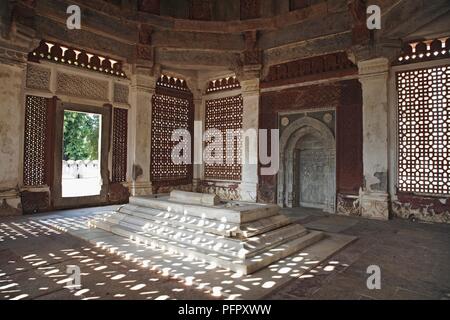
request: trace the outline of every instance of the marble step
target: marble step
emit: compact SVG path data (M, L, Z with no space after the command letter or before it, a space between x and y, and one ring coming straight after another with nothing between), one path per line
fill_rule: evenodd
M175 201L187 203L192 204L199 204L204 205L215 206L220 204L220 199L217 195L213 194L201 193L188 192L179 190L174 190L170 192L170 198Z
M125 205L118 210L118 212L124 213L145 219L164 222L170 221L173 225L177 225L181 226L188 225L192 228L211 233L224 236L231 236L233 232L236 232L238 228L238 224L217 221L199 217L180 214L172 212L163 211L146 207L142 207L130 205Z
M183 255L193 259L202 261L237 272L248 274L256 271L280 259L288 256L322 239L323 233L315 231L310 232L301 225L293 223L290 218L280 214L278 206L234 201L216 203L215 199L203 195L183 192L172 192L170 198L166 195L160 195L141 197L131 197L129 204L122 206L118 211L90 221L90 225L153 247ZM188 200L193 197L192 203Z
M218 265L219 261L225 268L230 268L232 263L242 263L243 259L223 254L223 252L213 252L210 250L196 246L191 245L186 242L180 242L142 232L138 232L133 228L123 225L110 225L105 227L104 222L101 222L96 226L120 236L128 238L138 243L142 243L152 247L163 249L165 251L178 253L196 259L207 261L210 263Z
M241 269L244 274L250 274L255 272L277 261L287 257L297 252L318 242L324 238L324 233L319 231L311 231L299 238L296 238L287 242L280 246L275 247L263 252L261 254L245 260L244 265L238 265L235 269Z
M173 241L181 243L185 243L197 247L202 248L228 256L233 257L242 257L242 258L254 256L263 250L277 245L296 237L304 235L308 231L303 227L296 224L288 225L257 236L242 240L214 235L210 234L186 227L174 227L168 221L163 224L156 223L134 216L117 213L105 219L109 226L103 223L103 227L110 231L112 225L120 225L134 230L140 234L147 234L155 237L159 237L168 241Z
M278 246L282 245L282 244L305 235L309 232L307 229L300 225L296 224L291 224L264 234L252 237L244 241L245 247L248 251L245 256L247 258L255 256L261 253Z
M215 220L171 212L166 212L159 210L146 207L141 207L127 204L122 207L117 211L124 213L140 217L144 219L159 221L164 222L170 221L173 225L177 225L181 226L188 225L192 228L211 233L228 237L233 236L241 237L245 238L257 235L292 223L292 220L286 216L279 214L269 217L239 225L239 224L227 222L220 222Z
M193 216L215 220L223 222L227 222L240 224L258 220L264 218L270 217L278 214L279 208L277 205L266 205L254 203L233 203L231 202L217 206L192 205L171 200L167 197L130 197L129 204L144 207Z
M246 275L261 269L274 262L290 255L321 240L324 236L322 232L315 231L309 232L302 236L289 241L281 245L267 250L256 256L246 259L232 258L215 253L211 253L182 243L176 243L168 241L164 241L158 237L151 237L146 235L136 234L136 230L125 227L126 226L112 225L110 231L113 233L123 237L129 238L137 242L160 248L167 251L174 252L221 267ZM101 226L102 221L99 221L99 227L103 229Z
M146 234L153 237L158 237L167 241L172 241L178 243L186 243L201 248L206 248L211 251L219 251L223 254L232 257L238 256L239 252L245 250L243 242L238 240L201 232L192 229L173 227L169 225L163 225L150 223L136 217L126 216L120 219L118 214L115 214L114 217L109 217L100 225L97 221L95 225L110 232L113 226L124 226L134 230L138 234Z
M241 224L235 232L233 229L231 231L233 235L242 237L247 238L261 234L272 230L277 229L292 223L292 221L289 217L279 214L274 216L243 224Z

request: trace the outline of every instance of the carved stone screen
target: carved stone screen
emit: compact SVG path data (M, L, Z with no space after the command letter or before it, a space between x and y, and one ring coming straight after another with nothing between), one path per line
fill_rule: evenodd
M206 101L205 130L212 129L219 129L222 133L224 146L223 151L223 160L222 164L205 164L205 178L209 179L230 180L241 180L241 134L236 134L234 143L232 144L226 145L227 138L227 130L233 130L240 131L242 128L243 100L241 95ZM231 163L227 163L226 158L228 153L234 152L234 161ZM228 134L231 138L230 132ZM211 138L207 136L209 140Z
M399 191L412 193L442 195L448 195L450 190L449 176L450 172L449 166L450 158L449 150L450 130L449 103L450 95L449 90L450 66L441 66L425 69L397 72L398 100L398 185Z
M25 186L39 186L45 184L45 169L47 126L47 99L42 97L32 96L26 96L25 119L24 153L24 174L23 178Z
M168 89L160 88L153 97L152 110L152 131L151 135L152 139L151 150L151 176L152 184L156 186L172 186L192 183L192 164L175 164L172 160L171 156L173 147L179 143L171 140L173 131L177 129L187 129L192 135L193 127L193 106L192 99L187 97L185 98L182 93L178 94L172 94ZM194 140L192 136L191 142Z
M128 114L128 109L114 108L113 118L113 122L112 161L112 182L126 182L127 166L127 148Z

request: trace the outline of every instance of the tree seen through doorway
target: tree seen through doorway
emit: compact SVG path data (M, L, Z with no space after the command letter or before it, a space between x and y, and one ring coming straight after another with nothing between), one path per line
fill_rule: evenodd
M99 115L77 112L66 111L64 114L64 152L63 156L64 160L99 160L99 133L100 119Z

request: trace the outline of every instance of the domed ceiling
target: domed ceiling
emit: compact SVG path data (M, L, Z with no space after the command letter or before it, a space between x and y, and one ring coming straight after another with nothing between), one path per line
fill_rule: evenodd
M34 42L45 40L66 46L77 48L125 62L129 65L142 65L156 69L183 70L183 75L191 72L195 77L198 72L224 73L223 78L231 72L237 74L251 70L260 70L265 77L272 66L330 54L350 53L352 60L387 50L395 57L397 48L401 48L401 40L410 34L413 41L417 36L411 34L431 22L428 13L434 12L433 20L448 12L448 0L436 0L431 3L416 0L413 19L411 15L401 15L405 7L411 6L412 0L379 0L384 27L380 30L367 30L365 0L76 0L82 11L82 29L68 32L65 24L67 17L66 10L70 0L24 0L15 2L1 2L0 7L14 3L10 8L19 31L26 46L27 34ZM435 27L421 30L421 36L426 35ZM446 15L440 20L444 23L449 20ZM9 30L13 30L9 21Z
M166 0L162 1L158 0L138 0L138 10L153 14L181 19L187 19L209 21L223 21L242 20L271 17L280 14L295 10L304 8L310 5L326 1L322 0L230 0L226 1L220 0ZM115 0L117 3L121 0Z

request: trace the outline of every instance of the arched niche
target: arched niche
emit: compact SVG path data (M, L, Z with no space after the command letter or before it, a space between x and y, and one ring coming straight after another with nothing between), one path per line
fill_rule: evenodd
M278 175L278 192L277 201L279 206L292 208L299 205L299 189L297 185L298 181L299 162L296 156L301 140L307 137L312 137L318 141L323 147L325 158L324 174L328 183L323 186L326 196L325 203L323 211L334 213L335 209L336 195L335 162L336 146L334 134L324 123L311 117L305 116L293 122L284 130L280 139L280 167Z

